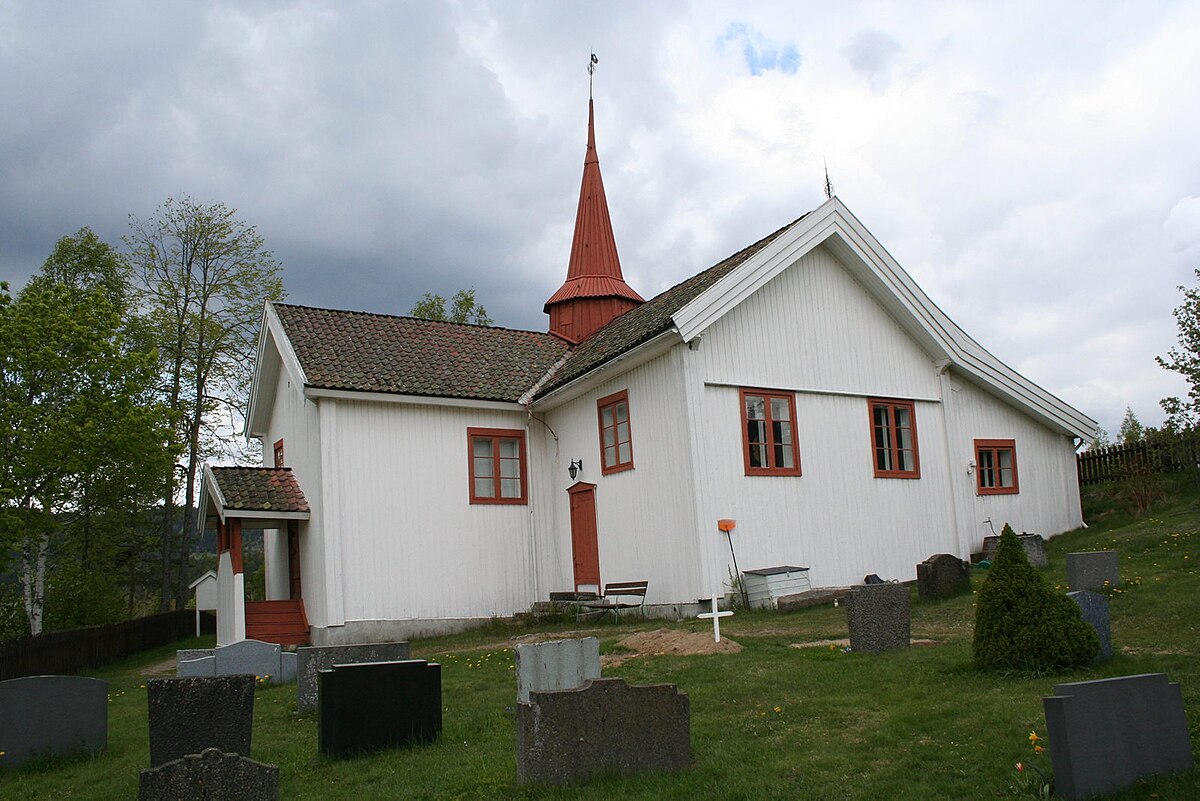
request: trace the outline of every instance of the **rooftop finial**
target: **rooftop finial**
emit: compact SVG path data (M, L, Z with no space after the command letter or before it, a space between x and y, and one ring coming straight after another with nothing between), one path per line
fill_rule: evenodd
M587 69L589 76L589 99L592 99L592 79L596 66L598 63L598 59L595 53L591 53L589 63Z
M825 173L824 192L827 200L832 199L834 192L834 188L831 182L828 171L827 162L825 164Z

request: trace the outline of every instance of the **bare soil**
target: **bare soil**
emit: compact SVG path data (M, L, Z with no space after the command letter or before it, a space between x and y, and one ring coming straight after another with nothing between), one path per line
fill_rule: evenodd
M650 631L637 632L626 637L618 642L619 646L633 653L610 654L602 656L601 661L602 668L619 665L631 659L644 656L679 655L700 655L738 653L742 651L742 646L736 642L727 638L722 638L720 642L714 641L712 635L705 631L688 631L662 628Z

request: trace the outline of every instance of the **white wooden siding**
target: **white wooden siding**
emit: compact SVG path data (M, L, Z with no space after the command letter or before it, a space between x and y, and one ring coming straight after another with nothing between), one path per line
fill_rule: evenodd
M597 534L602 582L648 580L647 604L694 601L703 595L699 586L693 478L689 444L691 429L683 398L680 354L687 349L679 346L653 361L604 382L545 415L547 424L558 434L557 450L548 432L538 438L550 495L540 502L548 513L539 519L539 565L546 582L542 592L574 589L569 503L566 489L578 480L595 484ZM634 469L605 475L601 474L597 399L622 390L628 392ZM573 481L566 472L571 460L584 459L585 471Z

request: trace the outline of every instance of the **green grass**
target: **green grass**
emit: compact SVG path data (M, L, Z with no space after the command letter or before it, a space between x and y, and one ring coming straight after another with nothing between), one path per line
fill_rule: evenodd
M1169 497L1140 519L1111 511L1102 491L1090 491L1085 509L1098 524L1051 540L1047 577L1064 585L1067 551L1117 548L1126 585L1111 595L1115 659L1093 668L1049 676L1001 676L976 673L971 667L972 595L934 603L913 602L913 637L935 640L938 644L875 656L790 647L795 643L846 636L844 609L824 607L788 615L740 612L722 622L722 632L745 646L739 655L638 657L604 672L637 683L672 682L690 696L694 766L681 775L602 779L580 787L531 790L515 785L515 686L512 637L532 632L575 629L573 623L527 629L503 621L464 635L413 642L414 656L435 659L443 664L444 734L434 746L380 753L341 763L317 759L316 716L295 714L295 685L259 688L256 697L252 757L281 767L282 797L292 799L368 798L723 799L969 799L1009 796L1018 782L1013 763L1030 758L1029 730L1046 736L1041 700L1059 682L1160 671L1181 684L1194 746L1200 739L1200 574L1200 493L1177 481ZM109 749L99 757L47 763L0 775L0 797L8 799L136 798L138 771L149 765L144 669L171 657L176 647L204 647L199 639L157 650L93 673L111 684ZM1200 773L1148 780L1115 799L1200 798ZM660 621L595 626L604 653L619 652L618 640L635 630L661 627ZM669 625L704 631L710 624L698 621Z

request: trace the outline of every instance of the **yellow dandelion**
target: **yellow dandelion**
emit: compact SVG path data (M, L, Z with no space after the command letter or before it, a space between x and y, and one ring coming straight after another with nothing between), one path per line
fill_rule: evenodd
M782 712L782 708L779 706L774 706L773 711L778 714Z
M1029 739L1030 743L1035 745L1041 738L1037 735L1036 731L1031 731L1029 735Z
M1042 753L1044 752L1044 748L1040 745L1036 745L1035 744L1034 749L1036 753Z

